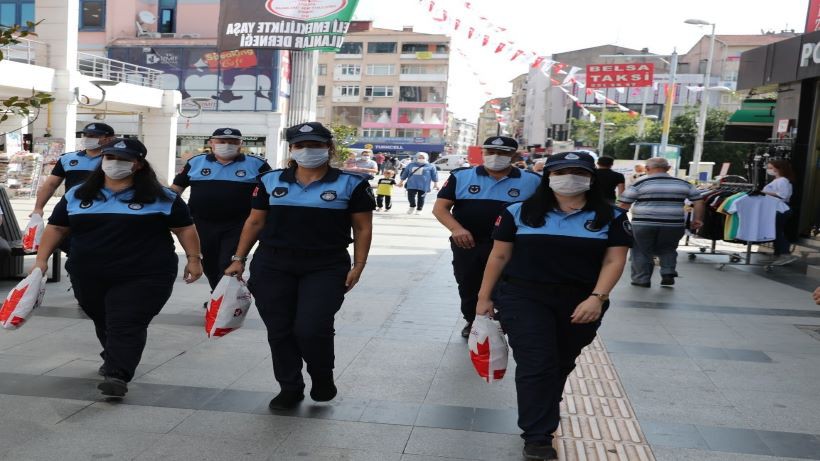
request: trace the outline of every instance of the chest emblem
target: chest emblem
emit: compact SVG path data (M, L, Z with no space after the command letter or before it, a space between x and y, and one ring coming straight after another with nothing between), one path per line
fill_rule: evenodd
M516 198L520 196L520 190L515 188L513 188L508 191L508 195L511 197Z
M237 170L235 173L236 176L242 178L240 177L245 177L247 174L245 170Z
M320 195L321 200L328 201L328 202L333 201L337 199L337 195L336 191L329 190L324 192Z
M200 172L201 175L204 176L209 176L211 173L211 169L207 168L203 168Z
M93 202L91 201L82 201L79 206L80 206L81 209L86 209L90 208L93 204Z
M288 193L288 189L285 187L277 187L272 191L272 196L275 198L280 198L286 196Z
M141 210L144 206L143 204L137 203L130 203L128 206L129 209L134 210Z
M470 185L468 189L469 193L473 194L477 194L481 191L481 187L478 185Z
M79 163L79 161L75 159L70 161L69 162L69 166L77 166Z
M589 220L585 222L584 227L587 230L591 232L597 232L601 230L600 228L595 228L594 225L595 224L594 220Z

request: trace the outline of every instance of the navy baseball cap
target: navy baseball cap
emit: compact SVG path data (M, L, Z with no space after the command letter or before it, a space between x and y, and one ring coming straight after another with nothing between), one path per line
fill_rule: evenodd
M333 133L320 123L318 122L309 122L289 127L286 132L286 139L289 144L305 141L316 141L330 143L333 138Z
M129 160L135 160L144 159L147 154L147 150L143 143L136 139L124 138L118 138L102 147L102 155L112 155Z
M100 136L115 136L115 131L109 124L95 122L90 124L86 125L82 131L83 135Z
M512 138L503 136L494 136L486 139L481 147L485 149L495 149L505 151L513 152L517 151L519 146L517 141Z
M212 133L211 139L241 139L242 137L240 130L232 128L219 128Z
M562 153L554 154L547 158L544 169L547 171L554 171L567 168L582 168L594 174L596 169L595 166L595 162L592 156L585 152L564 152Z

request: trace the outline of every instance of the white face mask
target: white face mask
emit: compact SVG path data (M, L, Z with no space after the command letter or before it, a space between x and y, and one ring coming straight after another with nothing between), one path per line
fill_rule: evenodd
M104 173L108 178L116 180L123 179L133 174L133 170L135 163L130 161L125 160L103 159L102 162L102 169Z
M500 171L505 169L509 167L511 163L511 157L501 155L493 154L484 155L484 166L487 170L494 171Z
M578 175L568 174L564 175L549 176L549 186L555 193L566 196L573 196L582 194L590 189L591 179L592 178Z
M232 159L238 156L239 152L239 145L230 144L224 143L214 144L214 154L218 157L222 159Z
M328 162L329 158L329 149L325 148L304 148L300 149L291 150L291 156L296 163L301 167L308 168L318 168Z
M416 163L422 164L426 164L428 161L427 159L421 158L417 158L416 161Z
M83 137L81 142L84 150L93 150L97 149L101 146L100 143L100 138Z
M769 167L766 171L768 176L775 176L776 174L774 169L770 168Z

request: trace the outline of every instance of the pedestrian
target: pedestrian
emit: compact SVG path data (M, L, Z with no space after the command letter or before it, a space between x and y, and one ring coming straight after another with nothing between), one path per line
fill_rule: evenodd
M225 271L226 275L241 276L250 250L258 240L259 244L250 266L249 288L267 330L275 377L281 388L280 393L268 403L271 410L284 410L296 407L304 399L303 360L312 379L311 399L318 402L333 400L337 392L333 379L334 357L334 317L341 307L345 294L357 284L367 261L372 237L372 217L375 201L369 182L365 177L329 167L336 151L332 133L317 121L289 127L286 132L291 159L287 168L262 174L253 196L252 211L245 224L233 264ZM352 266L347 248L351 242L354 246Z
M374 155L373 158L377 165L379 174L383 174L384 172L384 163L386 159L385 155L383 153L379 152Z
M788 160L771 160L767 166L767 174L775 178L765 186L762 191L764 194L772 196L782 201L787 204L789 204L793 191L794 173L791 165ZM786 227L792 215L792 211L778 212L776 216L775 226L776 230L774 245L774 259L773 263L783 265L796 261L798 258L791 255L791 244L786 234Z
M461 311L466 324L461 332L462 337L468 337L474 320L478 294L489 255L493 245L491 233L496 220L507 204L527 199L534 194L541 180L538 175L514 167L511 163L518 145L514 138L495 136L487 139L482 146L483 165L453 170L444 186L439 193L432 213L451 233L452 264L461 302Z
M533 165L532 171L537 174L539 175L543 175L545 163L546 163L546 159L537 159Z
M654 268L654 256L658 256L660 261L661 286L671 286L675 284L678 245L685 232L685 220L684 203L687 199L693 203L694 215L691 226L693 230L702 227L705 207L701 197L701 192L689 183L668 174L670 166L666 158L654 157L645 162L647 175L640 178L619 196L619 205L626 210L632 209L632 219L634 230L634 246L632 250L632 285L647 288L651 286L651 279Z
M625 184L626 180L623 174L612 170L615 160L611 157L603 156L598 158L597 163L597 168L595 174L598 184L604 195L604 197L611 205L615 205L616 199L616 190L618 195L622 194L625 188Z
M414 162L409 163L402 171L398 186L406 188L409 204L410 206L406 214L421 214L425 201L426 194L431 191L431 182L435 190L439 190L438 179L438 174L435 166L431 165L428 160L428 154L424 152L418 152Z
M231 257L235 252L244 223L250 213L252 193L256 186L258 175L272 169L263 158L241 154L242 142L242 132L235 128L220 128L214 131L208 143L212 153L199 155L190 159L173 181L172 189L179 194L189 187L191 191L188 203L201 241L204 272L212 292L222 277L224 271L231 263Z
M395 172L391 170L386 170L384 173L384 177L378 180L377 187L377 194L376 198L377 202L377 206L376 211L382 211L383 207L385 212L389 212L392 207L392 197L393 187L396 183L394 178Z
M594 178L595 164L592 156L582 152L568 152L553 155L546 162L545 173L535 194L526 201L509 205L498 219L493 236L495 242L484 275L475 314L492 316L494 309L498 310L502 327L508 336L516 364L515 380L518 405L518 425L523 430L524 456L528 459L558 459L552 444L553 434L559 426L562 391L580 353L594 338L609 304L609 295L622 274L631 240L630 226L625 213L609 205L604 199Z
M347 171L369 175L376 175L379 171L377 163L372 158L372 151L368 150L363 150L354 162L352 167L347 168Z
M122 397L128 392L127 383L133 378L146 343L148 325L170 299L179 263L171 233L176 235L188 258L183 277L188 284L196 281L202 274L199 239L187 206L178 194L160 184L153 169L146 159L147 150L140 141L133 139L115 139L102 148L103 161L83 184L68 191L54 209L42 238L35 267L47 273L49 256L66 236L71 235L71 255L68 261L75 291L83 310L94 323L96 334L103 348L104 363L98 371L106 379L97 386L105 396Z
M631 185L636 181L642 177L646 175L646 169L644 164L635 164L633 168L633 173L626 177L625 187L629 187Z

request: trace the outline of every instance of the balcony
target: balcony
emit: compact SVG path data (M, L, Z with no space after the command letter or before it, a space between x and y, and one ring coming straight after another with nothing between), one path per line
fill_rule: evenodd
M448 78L447 74L400 74L399 79L402 82L446 82Z
M356 54L342 54L337 52L334 56L337 59L362 59L363 57L362 53Z
M362 100L360 96L349 96L333 95L332 100L332 102L337 103L358 103Z
M48 44L38 41L21 38L16 38L20 42L16 44L10 44L0 47L0 51L3 55L3 59L24 64L36 65L48 67Z
M150 88L161 89L160 76L164 73L161 71L120 61L110 59L86 53L78 53L78 71L83 75L96 79L102 79L131 84Z
M361 74L354 74L356 75L337 73L339 72L334 72L333 76L333 80L336 81L361 81Z
M441 60L445 60L449 59L449 53L418 52L412 53L402 53L400 56L401 59L406 60L432 60L436 59Z

